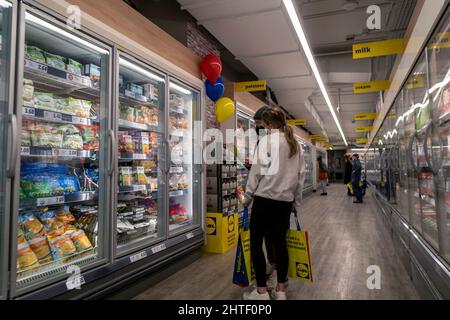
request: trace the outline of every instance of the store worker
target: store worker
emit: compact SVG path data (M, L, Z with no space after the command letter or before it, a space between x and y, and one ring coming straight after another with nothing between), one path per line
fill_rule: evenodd
M352 166L352 185L354 194L356 198L357 199L353 202L356 203L361 203L363 202L362 195L362 191L360 185L362 167L361 163L359 159L359 155L354 153L353 157Z
M320 156L317 158L318 164L319 171L318 169L319 177L318 176L319 181L319 187L322 191L321 195L326 196L327 194L326 187L328 179L328 171L327 167L322 158L322 156Z
M251 255L256 277L257 287L253 292L244 294L244 300L270 300L266 280L266 262L262 246L264 237L267 233L273 242L276 261L277 281L276 289L271 292L273 298L279 300L286 300L285 285L287 277L289 259L286 239L286 235L290 225L290 217L294 206L299 211L302 198L303 183L305 175L304 152L294 137L292 127L287 124L286 117L283 111L278 108L269 108L262 113L262 124L268 131L266 135L261 138L255 152L255 158L249 174L246 190L244 206L248 207L252 202L252 210L250 224L250 235Z
M345 157L345 161L346 161L345 165L344 180L344 184L346 185L347 191L347 195L349 196L353 196L349 183L351 183L352 169L352 163L350 159L350 155L346 153Z

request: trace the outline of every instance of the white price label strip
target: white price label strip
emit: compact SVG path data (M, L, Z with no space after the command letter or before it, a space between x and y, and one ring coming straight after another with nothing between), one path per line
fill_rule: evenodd
M23 113L24 115L33 116L34 118L35 114L35 108L28 107L24 107L23 109Z
M77 157L78 155L78 154L77 150L61 149L53 149L53 152L52 152L54 156L71 157Z
M44 111L44 118L50 120L62 120L62 114L58 113L56 113L48 111Z
M162 251L166 249L166 246L163 242L163 244L156 246L152 248L151 249L152 253L155 254Z
M133 154L133 159L141 160L146 159L146 155L144 154Z
M45 65L27 59L26 61L25 59L25 66L33 69L41 71L45 73L49 72L48 71L48 67Z
M146 186L147 185L137 185L132 188L136 191L145 191L147 189Z
M147 257L147 255L146 251L143 251L134 255L130 256L130 259L131 263L137 262L138 261Z
M30 155L30 148L28 147L21 147L21 155L25 155L26 156Z
M42 198L37 199L36 204L37 202L37 206L45 206L57 204L62 204L66 201L65 200L64 196L60 196L56 197Z
M87 125L87 119L85 118L83 118L72 116L72 122L75 124Z

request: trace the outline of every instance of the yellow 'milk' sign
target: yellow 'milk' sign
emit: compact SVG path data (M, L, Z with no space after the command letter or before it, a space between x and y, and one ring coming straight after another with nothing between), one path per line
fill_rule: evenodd
M368 132L372 131L373 127L374 126L359 126L355 128L355 132L360 133L364 132Z
M375 120L377 116L377 113L361 113L359 114L355 114L354 116L354 120L357 121L371 120Z
M354 94L363 93L382 91L389 89L390 85L390 81L388 80L379 80L381 81L364 82L358 83L354 83L353 87L354 93Z
M368 139L366 138L358 138L357 140L356 138L356 143L359 144L364 144L368 142Z
M295 126L302 126L306 125L306 120L304 119L290 119L288 121L287 119L287 123L290 125Z
M352 48L353 52L353 59L357 59L373 57L389 55L398 54L403 53L405 49L405 39L391 39L393 40L388 40L372 42L366 43L354 44Z
M265 80L259 80L261 81L257 81L243 82L235 83L235 91L242 92L262 91L266 91L267 81Z

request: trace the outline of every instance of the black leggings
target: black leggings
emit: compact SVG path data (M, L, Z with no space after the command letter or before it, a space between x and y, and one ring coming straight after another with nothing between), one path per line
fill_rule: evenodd
M284 283L287 278L289 260L286 239L286 235L290 225L290 216L293 206L293 202L278 201L256 196L253 201L250 224L250 235L251 255L256 277L257 287L266 287L266 262L262 246L264 237L269 234L270 240L273 244L277 268L277 278L279 283Z

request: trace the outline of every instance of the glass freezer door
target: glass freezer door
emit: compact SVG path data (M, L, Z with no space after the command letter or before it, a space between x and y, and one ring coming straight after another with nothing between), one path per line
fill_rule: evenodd
M168 202L169 220L169 236L182 232L195 225L199 225L202 213L201 196L201 177L198 168L201 165L194 162L194 141L193 137L194 127L200 125L194 121L201 121L200 110L200 98L199 93L173 80L170 80L169 89L169 108L168 129L169 137L167 145L170 159L170 163L167 168L169 187Z
M16 249L14 253L17 263L15 282L18 293L68 278L67 269L91 267L106 262L109 247L106 232L108 213L109 176L106 169L107 164L106 139L112 135L108 133L109 124L110 60L110 49L80 33L69 32L65 25L30 10L24 13L25 19L21 31L22 44L24 52L23 78L19 79L18 87L23 91L17 94L21 99L16 106L21 112L20 154L20 179L15 196L19 199L14 221Z
M126 55L122 54L119 60L119 77L118 90L119 94L118 127L118 152L119 156L116 225L117 248L119 253L134 249L141 245L145 246L151 241L157 238L165 237L164 204L165 177L163 157L164 151L164 135L165 77Z
M8 244L7 237L8 233L9 205L9 184L7 184L7 163L11 164L11 160L8 161L8 141L11 136L7 133L13 119L8 115L12 112L11 101L12 76L13 63L11 63L12 41L12 35L15 34L12 30L13 6L12 2L0 0L0 151L0 189L0 300L6 299L7 270Z

